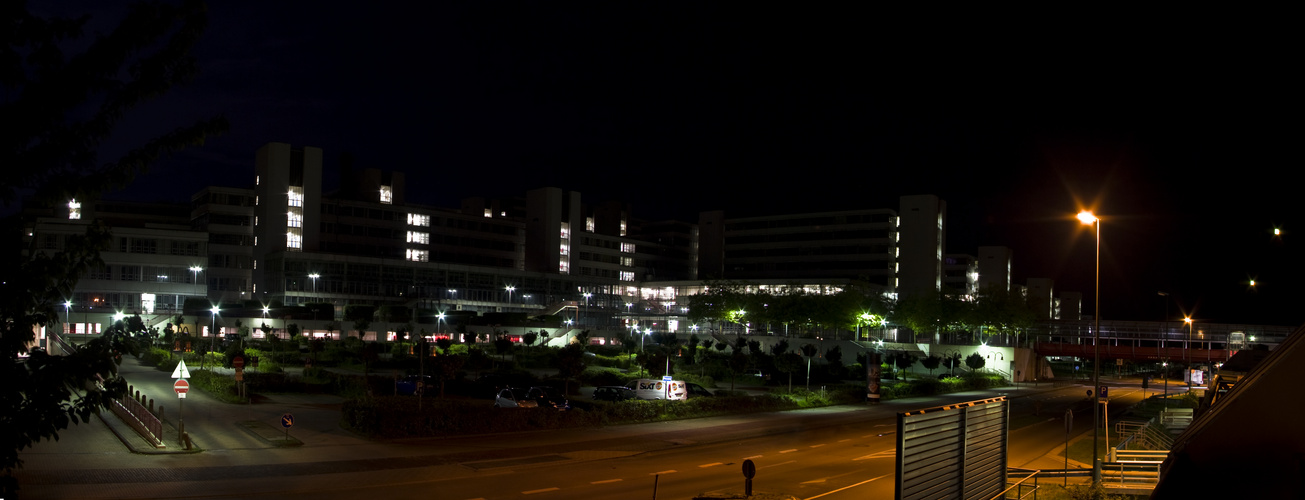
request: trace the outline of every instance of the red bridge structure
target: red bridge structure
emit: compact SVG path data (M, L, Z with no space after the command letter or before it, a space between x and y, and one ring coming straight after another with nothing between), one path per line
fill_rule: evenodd
M1285 340L1296 327L1267 325L1196 323L1191 325L1181 322L1102 321L1098 337L1100 344L1097 354L1103 359L1121 359L1143 361L1178 360L1215 363L1226 361L1235 351L1262 346L1271 350ZM1093 340L1093 320L1040 322L1031 329L1028 336L1032 349L1041 356L1090 358L1094 357Z

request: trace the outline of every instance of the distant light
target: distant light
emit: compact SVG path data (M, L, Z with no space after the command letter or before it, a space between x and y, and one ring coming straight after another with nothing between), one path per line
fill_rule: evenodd
M1277 236L1281 235L1281 230L1278 228L1274 228L1274 235Z
M1256 286L1256 281L1254 280L1250 280L1249 284L1253 287Z
M1082 211L1076 216L1083 224L1090 225L1100 220L1089 211Z

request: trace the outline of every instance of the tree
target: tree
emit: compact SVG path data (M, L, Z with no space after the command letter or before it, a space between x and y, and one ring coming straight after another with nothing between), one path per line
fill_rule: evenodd
M929 370L930 375L932 376L933 371L939 367L943 360L943 358L935 354L930 354L930 355L920 360L921 365L925 368Z
M986 363L985 357L976 352L970 355L965 358L965 364L972 370L976 371L984 367Z
M569 384L572 379L580 376L584 371L586 367L585 353L584 346L580 344L569 344L560 349L557 360L557 364L559 371L559 375L564 381L565 386L563 390L570 394Z
M522 342L524 346L531 346L535 344L539 337L538 333L532 332L528 332L522 336Z
M32 203L45 206L67 205L70 200L90 204L107 191L123 187L158 159L198 144L227 128L226 119L215 117L195 122L147 141L106 162L99 157L99 148L129 111L195 76L199 65L189 53L208 22L203 4L189 1L182 5L136 4L116 27L90 41L82 39L88 19L37 18L21 2L4 9L5 45L0 50L0 114L9 125L0 137L0 165L6 165L6 174L0 178L0 200L9 208L22 195L30 194ZM40 356L20 364L17 357L33 341L36 327L56 324L57 310L89 269L104 265L99 255L111 241L110 229L103 221L89 220L84 234L68 239L60 251L28 251L21 248L23 225L16 215L0 220L6 264L0 272L0 374L5 381L0 397L0 469L7 473L0 481L0 497L12 497L16 486L10 473L22 463L17 453L41 439L57 439L59 431L87 419L125 391L125 384L117 374L116 360L131 348L125 335L106 335L65 356Z
M909 369L918 359L918 357L907 352L902 351L890 356L890 359L892 363L898 370L909 371Z
M791 393L792 390L792 373L802 368L803 361L802 356L791 351L785 351L775 356L775 366L777 370L788 375L788 388Z

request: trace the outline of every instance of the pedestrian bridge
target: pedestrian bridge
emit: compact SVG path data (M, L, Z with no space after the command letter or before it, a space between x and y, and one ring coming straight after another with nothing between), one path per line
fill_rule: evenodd
M1040 355L1090 358L1097 355L1105 359L1124 359L1148 361L1179 360L1222 362L1239 350L1252 348L1259 345L1272 349L1286 339L1296 327L1285 326L1205 323L1188 324L1181 322L1101 321L1099 332L1094 332L1094 322L1089 320L1077 321L1043 321L1032 327L1029 337L1035 351ZM1100 347L1094 351L1094 333Z

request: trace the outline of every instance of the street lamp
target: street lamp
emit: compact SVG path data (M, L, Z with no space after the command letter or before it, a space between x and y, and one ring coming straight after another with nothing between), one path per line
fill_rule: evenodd
M1192 387L1191 366L1191 359L1190 355L1193 321L1191 317L1184 317L1184 321L1187 325L1189 329L1187 340L1185 347L1186 367L1187 372L1184 376L1187 382L1189 389Z
M69 330L71 321L70 318L70 308L73 302L66 300L64 304L65 306L65 329L64 327L65 332Z
M587 316L587 309L589 304L589 300L592 296L592 293L587 292L582 294L585 299L585 305L584 303L585 308L583 316Z
M312 273L307 276L312 280L313 284L313 292L315 296L317 292L316 288L316 284L319 277L320 279L320 275L316 273Z
M1099 341L1100 319L1100 245L1101 241L1100 230L1101 220L1089 211L1082 211L1076 216L1082 224L1094 226L1096 237L1094 288L1095 286L1093 341L1093 389L1100 400L1099 365ZM1093 454L1094 468L1098 456L1100 424L1099 412L1094 403Z
M509 298L508 302L510 307L512 300L512 295L516 287L509 285L504 288L508 292Z
M216 317L220 311L219 307L215 306L210 309L211 315L211 322L210 337L211 335L210 352L215 351L215 341L217 336L216 325Z

